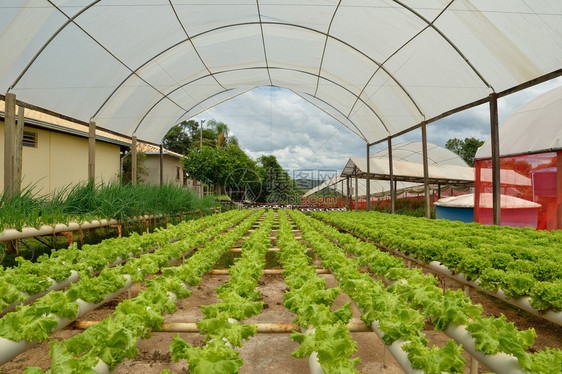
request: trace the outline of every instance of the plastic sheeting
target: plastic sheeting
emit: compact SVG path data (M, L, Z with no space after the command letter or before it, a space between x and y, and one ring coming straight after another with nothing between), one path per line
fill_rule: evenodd
M474 179L474 169L467 166L430 164L428 168L429 182L437 184L460 184L469 185L473 183ZM393 161L393 172L395 180L400 181L423 183L424 179L424 175L423 164L404 161ZM370 158L370 172L371 178L380 179L390 179L390 172L388 159L378 158ZM342 175L352 176L355 172L362 177L366 176L367 165L366 158L350 158L342 171Z
M443 113L553 72L562 67L562 2L558 0L533 1L517 0L415 0L398 1L382 0L316 0L286 3L269 0L214 1L210 3L190 0L11 0L0 3L0 93L15 92L18 100L86 122L94 119L98 126L157 143L171 126L227 98L258 86L277 86L294 91L335 117L366 141L373 142L398 133Z
M552 230L562 228L562 152L545 153L500 157L501 224L513 226ZM486 224L492 224L492 208L491 197L492 193L491 168L491 159L475 160L476 179L475 184L475 221Z
M474 180L473 171L460 156L441 146L428 142L428 164L433 166L430 170L430 177L435 178L448 176L452 178L456 177L463 178L470 182ZM408 167L398 171L402 176L420 179L420 174L423 183L423 171L422 142L412 142L393 143L392 147L393 157L393 166L403 166ZM343 171L341 176L336 176L308 191L303 197L307 197L326 188L342 193L347 197L347 188L345 175L351 175L354 166L358 167L361 173L367 162L363 159L350 158ZM388 173L388 148L384 148L371 155L371 172L375 174ZM390 190L389 181L381 180L370 180L370 191L372 196L386 196ZM408 182L396 181L397 195L405 192L424 193L424 187L418 182ZM366 196L366 180L358 178L358 195L362 197ZM351 176L351 195L355 197L355 177ZM361 165L355 164L355 160L360 160ZM379 170L373 165L380 165ZM440 186L444 189L449 187Z
M335 176L312 189L306 192L303 196L305 198L310 196L327 188L337 192L344 196L348 196L348 191L345 177ZM372 196L378 196L376 197L385 196L390 190L390 185L388 181L374 180L370 180L370 192ZM416 183L402 182L397 182L397 193L399 194L406 191L411 191L420 192L420 185ZM358 195L360 197L366 197L366 179L357 179ZM355 178L350 178L350 192L353 199L355 198ZM421 192L423 192L423 186L421 186Z
M528 153L550 152L562 149L562 87L558 87L532 100L510 115L499 127L500 156L518 155ZM491 141L489 138L478 150L475 157L477 159L491 158Z

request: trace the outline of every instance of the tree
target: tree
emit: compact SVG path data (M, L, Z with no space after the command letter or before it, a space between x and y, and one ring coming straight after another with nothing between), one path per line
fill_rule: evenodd
M213 185L219 190L222 186L228 191L232 190L237 194L236 199L242 199L245 191L252 190L255 195L256 188L255 184L259 184L260 181L256 163L242 150L236 144L232 144L222 149L215 146L210 147L205 145L200 149L193 147L182 161L187 174L207 184Z
M183 155L187 154L192 145L196 140L199 133L200 124L192 119L188 121L185 121L171 128L168 133L164 137L162 143L165 148L172 151Z
M211 119L207 125L208 129L212 131L214 135L215 141L216 146L224 150L228 145L233 144L238 145L238 140L236 137L229 135L230 130L227 124Z
M132 180L132 157L130 152L123 158L123 171L121 181L122 184L130 184ZM143 177L148 175L148 172L144 162L147 158L146 154L143 152L137 152L137 168L136 183L143 183Z
M448 149L459 155L469 166L474 166L474 158L478 148L484 144L484 141L472 137L470 138L466 138L463 140L456 138L449 139L444 146Z
M268 202L294 202L299 200L300 194L296 185L289 175L278 162L275 156L271 155L264 155L258 159L260 175L263 182L261 190L262 192L259 198L259 201Z

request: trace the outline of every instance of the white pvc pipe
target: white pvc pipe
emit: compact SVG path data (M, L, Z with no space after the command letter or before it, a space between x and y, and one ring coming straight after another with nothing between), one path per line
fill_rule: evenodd
M13 229L5 229L1 235L0 233L0 242L27 238L36 236L51 235L63 232L77 231L81 229L89 229L103 227L118 224L118 221L114 219L109 220L105 219L93 220L90 222L85 222L81 224L74 222L67 224L58 223L53 226L43 225L38 229L31 227L25 227L20 231Z
M472 287L487 294L500 299L508 303L526 311L534 315L545 319L558 325L562 326L562 312L556 312L552 310L549 310L545 312L540 312L532 307L530 303L530 297L522 297L509 299L501 289L494 293L481 287L479 284L479 280L474 281L470 281L461 273L455 274L448 268L437 261L433 261L426 265L430 269L454 279L464 284L470 285Z
M30 295L24 292L20 292L27 299L22 301L12 303L10 305L0 312L0 317L7 313L15 309L16 306L23 303L29 303L47 294L48 292L62 289L75 282L78 281L79 277L78 273L74 270L71 270L71 275L66 279L62 281L58 282L50 278L47 278L52 282L51 286L44 291Z
M9 312L13 311L17 305L30 303L39 298L45 295L51 291L57 291L63 289L69 285L78 281L79 277L78 273L74 270L71 270L71 275L66 279L60 282L58 282L50 278L48 278L52 283L52 285L44 291L31 295L31 296L25 292L21 292L26 299L22 301L12 303L10 305L0 312L0 316L2 316ZM108 263L106 267L114 267L123 263L129 259L122 259L121 257L117 257L115 261L111 263ZM129 257L135 257L134 253L129 253ZM151 251L146 251L139 254L142 255L150 252Z
M448 327L444 332L458 343L462 345L467 352L471 354L472 358L482 363L489 368L499 373L524 373L518 364L518 360L513 356L500 352L494 355L487 355L476 350L475 345L475 341L465 327L466 326L460 326L450 323ZM399 282L406 284L408 280L400 279ZM472 359L471 360L471 369L474 364Z
M131 287L133 283L129 274L123 275L126 280L125 286L111 294L106 296L100 303L92 303L84 301L80 299L76 300L79 306L76 318L72 319L60 318L56 316L53 316L59 320L58 326L50 333L58 331L70 324L76 319L95 309L101 305L117 296L127 289ZM38 342L29 342L22 340L18 342L0 337L0 365L1 365L28 349L32 346Z
M109 374L110 372L109 366L103 361L100 359L98 359L98 362L96 366L92 367L93 370L101 374Z
M389 346L385 344L386 349L390 352L396 361L404 371L407 374L423 374L423 370L417 370L412 368L406 352L402 350L401 346L409 342L399 339L395 341ZM371 325L372 329L381 340L382 342L382 337L385 333L379 329L379 323L375 320Z
M450 323L448 327L444 332L450 337L463 346L463 347L470 355L483 364L489 369L495 372L505 374L525 374L524 370L519 366L517 357L501 352L494 355L487 355L476 350L475 345L475 340L466 329L464 325L457 325Z
M115 225L119 224L119 221L115 219L101 219L99 220L93 220L90 222L86 221L80 224L76 222L71 222L67 224L58 223L53 226L47 225L42 225L39 229L32 227L23 227L21 231L14 229L4 229L0 236L0 242L21 239L38 236L51 235L63 232L69 232L104 227L111 225ZM165 216L160 214L161 215L145 215L136 217L132 217L132 221L144 221L155 218L161 218Z
M468 280L462 273L453 273L449 268L437 261L432 261L428 263L423 262L401 252L390 248L385 248L385 249L414 262L422 266L424 266L440 274L453 279L487 294L526 311L534 315L547 320L556 324L562 327L562 312L556 312L552 310L548 310L544 312L539 311L533 308L530 303L530 297L523 297L508 299L505 294L500 288L497 293L480 287L479 280L473 281Z
M318 356L316 351L315 351L309 356L308 361L310 373L311 374L325 374L318 360ZM313 334L316 330L314 326L310 326L309 328L302 328L302 332L306 335Z

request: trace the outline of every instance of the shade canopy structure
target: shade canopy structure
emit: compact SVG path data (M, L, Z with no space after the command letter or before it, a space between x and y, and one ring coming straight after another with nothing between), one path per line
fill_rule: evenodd
M0 3L0 95L15 94L20 105L39 108L86 123L93 121L100 128L158 143L172 126L224 101L259 86L274 86L291 90L331 115L368 143L395 136L456 111L485 102L491 93L502 95L562 74L562 2L558 0L470 0L316 0L288 3L269 0L212 1L166 0L11 0Z
M429 183L454 186L470 186L474 184L474 169L468 166L446 165L437 165L433 164L428 166L429 172ZM393 161L394 176L394 180L398 181L418 183L424 183L424 178L423 165L416 163L404 161ZM340 176L353 177L356 173L359 178L367 179L367 165L366 158L349 158ZM388 160L377 158L371 158L370 163L370 179L390 180L390 173Z
M408 167L400 169L403 178L393 178L396 182L396 193L408 192L423 193L423 168L422 143L414 141L392 144L393 166L403 165ZM474 172L461 157L448 149L432 143L428 143L428 165L439 165L441 169L432 169L435 178L429 180L435 184L445 184L443 169L453 177L470 178L469 173L472 173L472 180L461 179L448 186L469 187L474 180ZM355 158L350 158L346 166L348 170L344 168L340 176L336 176L308 191L303 197L307 197L328 188L341 193L343 188L343 195L348 196L346 178L351 177L351 194L355 195L355 173L357 173L358 195L362 197L367 195L366 182L366 172L360 167L365 167L365 164L358 165L354 163ZM388 169L388 148L384 148L371 155L371 171L370 194L374 196L383 196L390 192ZM381 167L378 169L372 169L375 164Z
M454 165L467 167L468 165L459 155L444 147L431 143L427 143L427 150L428 164L441 165ZM392 145L392 159L398 161L404 161L422 164L423 162L423 157L422 142L415 141L397 143ZM388 160L388 148L384 148L371 155L371 158L378 158Z
M529 102L510 115L499 127L499 147L501 156L508 156L557 151L562 150L562 86L545 93ZM478 150L475 156L476 159L482 159L491 158L491 141L489 138Z
M346 180L346 177L339 176L335 176L312 189L306 192L303 196L305 198L310 196L325 189L329 189L337 192L343 194L343 196L355 196L355 178L350 178L350 191L348 191ZM390 190L390 186L389 181L381 180L370 180L370 194L377 197L384 196L388 194ZM418 193L423 191L423 186L421 186L417 183L403 182L397 182L397 194L408 191ZM367 195L366 184L367 183L365 179L357 179L357 196L363 198Z

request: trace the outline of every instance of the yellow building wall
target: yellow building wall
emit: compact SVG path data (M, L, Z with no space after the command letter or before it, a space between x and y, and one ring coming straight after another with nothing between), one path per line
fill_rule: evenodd
M37 133L37 148L29 147L22 147L22 154L23 161L22 170L22 186L35 185L35 191L44 195L72 184L87 180L88 174L88 139L72 135L26 126L23 130ZM118 180L120 165L120 147L114 144L96 141L96 181L110 182ZM3 189L4 171L4 122L0 120L0 174L0 189Z
M164 154L163 159L164 168L163 179L165 184L170 183L174 183L179 185L183 185L183 167L178 158ZM143 181L148 184L155 185L159 185L160 181L160 156L157 154L147 154L147 157L144 162L148 175L143 176ZM180 179L177 179L177 168L180 167Z

